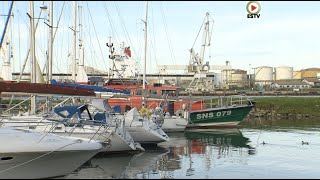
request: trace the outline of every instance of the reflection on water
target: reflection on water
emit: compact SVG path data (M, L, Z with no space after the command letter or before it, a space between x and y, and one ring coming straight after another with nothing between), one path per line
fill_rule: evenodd
M145 152L132 155L127 154L117 155L105 155L101 157L96 157L84 165L76 172L65 178L122 178L146 179L157 178L155 179L164 178L169 179L176 178L205 178L203 179L215 178L316 178L320 177L320 171L317 169L320 153L318 149L320 145L319 139L320 121L290 121L284 120L276 122L273 121L271 126L266 120L263 125L253 127L247 127L240 129L195 130L177 133L169 133L170 141L161 143L157 147L147 148ZM309 145L302 144L301 141L308 141Z
M182 177L195 175L196 169L194 163L199 160L203 161L203 164L207 169L212 167L214 159L225 159L230 158L235 155L242 157L242 148L248 149L251 146L247 145L249 139L243 136L240 130L236 129L229 129L216 131L212 130L200 131L190 131L182 133L170 133L170 142L161 143L156 147L149 148L144 152L133 155L122 154L118 155L105 155L101 157L96 157L92 159L75 172L65 178L140 178L144 179L153 178L177 178L174 174L175 171L180 171ZM249 153L243 153L247 155Z
M79 178L94 178L98 179L111 178L121 178L123 177L123 173L129 164L132 159L134 155L127 154L125 155L121 155L115 154L117 155L111 155L113 156L108 155L101 157L97 157L93 158L76 171L65 178L72 178L70 179Z

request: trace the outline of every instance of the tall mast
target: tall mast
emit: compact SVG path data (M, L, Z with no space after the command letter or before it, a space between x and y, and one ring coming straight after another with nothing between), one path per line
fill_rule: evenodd
M31 83L36 83L36 71L35 54L35 44L34 39L35 41L34 26L34 2L32 1L31 0L29 4L30 10L30 17L31 15L30 22L30 40L31 56Z
M148 10L148 1L146 1L146 14L144 24L145 22L145 36L144 34L145 40L145 45L144 58L144 62L143 77L143 102L142 102L145 106L146 104L145 105L145 100L146 86L145 88L146 84L145 85L146 81L146 65L147 59L146 61L147 57L147 26Z
M0 42L0 49L1 49L5 35L8 28L8 25L12 14L12 10L14 1L11 2L13 3L11 3L7 19L5 24L5 28L4 28Z
M1 37L0 46L0 52L3 52L3 57L4 61L2 65L2 69L1 72L0 77L2 77L4 81L12 81L12 71L11 64L13 57L12 35L12 27L11 30L11 36L9 39L7 34L8 33L6 33L9 28L10 24L12 26L11 16L13 16L12 12L14 1L12 1L10 7L3 32ZM7 43L3 46L4 43L2 42L7 41Z
M79 6L78 12L79 20L79 50L78 67L76 79L77 84L78 83L82 83L86 84L88 82L88 78L87 74L84 69L84 48L82 38L82 26L83 28L82 21L82 6Z
M146 1L146 14L144 24L145 22L145 36L144 34L145 40L145 44L144 59L144 63L143 78L143 90L145 90L146 73L146 69L147 55L147 26L148 10L148 1Z
M47 81L48 79L48 84L51 84L52 76L52 72L53 74L52 70L53 48L53 1L50 1L49 18L50 23L49 30L49 42L48 47L49 45L48 50L48 73L49 75Z
M36 70L35 47L35 39L34 22L34 2L32 1L31 0L29 4L30 12L30 45L31 51L30 49L31 55L31 67L30 69L31 83L36 83ZM30 112L31 114L35 114L36 108L36 96L33 96L31 99L31 107Z
M76 75L75 77L76 71L76 59L77 45L76 47L77 41L76 35L77 29L77 1L74 1L74 22L73 33L74 31L73 37L74 49L73 47L74 52L72 67L72 79L75 83L76 79Z

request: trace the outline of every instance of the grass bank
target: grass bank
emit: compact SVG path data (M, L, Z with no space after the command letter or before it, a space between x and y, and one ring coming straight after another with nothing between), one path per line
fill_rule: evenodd
M267 97L259 98L261 97L257 98L253 98L256 103L256 106L252 114L255 115L258 113L266 115L277 116L311 116L315 117L316 116L320 117L320 97L311 97L313 98L307 97Z

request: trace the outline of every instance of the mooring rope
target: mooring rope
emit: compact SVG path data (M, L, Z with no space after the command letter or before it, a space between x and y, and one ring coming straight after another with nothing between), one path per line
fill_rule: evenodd
M47 153L32 159L25 162L19 164L15 166L8 168L4 170L0 171L0 174L13 169L21 166L34 161L38 159L46 156L65 147L78 143L80 143L84 140L78 139L74 142L69 144L68 144L57 149L49 152Z

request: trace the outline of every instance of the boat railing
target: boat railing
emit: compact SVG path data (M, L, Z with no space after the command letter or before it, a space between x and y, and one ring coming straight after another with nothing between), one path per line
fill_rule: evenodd
M73 127L67 132L69 137L70 136L71 136L76 128L82 128L85 132L86 128L88 130L93 130L95 131L91 138L90 137L89 142L95 138L97 139L100 135L105 134L110 127L105 123L101 122L97 124L97 121L83 119L79 119L78 123L74 123L70 122L71 118L63 118L57 119L51 118L47 118L45 122L43 118L39 121L8 121L8 123L28 123L28 125L25 125L21 127L26 127L29 129L36 129L42 126L46 127L42 130L47 133L39 140L39 142L50 133L55 133L61 128L57 128L58 125L62 125L65 127ZM95 124L95 126L99 125L99 127L97 128L88 128L84 126L87 125L92 125ZM3 123L7 123L3 121L5 119L1 119L0 123L0 127ZM48 129L47 131L48 127L50 127L49 130ZM106 138L109 139L109 138L110 137Z
M7 108L7 110L3 111L2 114L5 114L9 112L17 107L19 107L18 110L19 108L24 110L24 109L21 105L27 101L29 101L33 96L34 95L31 96L28 98L24 100L19 103L14 105L14 106Z
M253 99L250 98L245 95L232 95L230 96L221 96L217 98L205 99L201 100L206 104L207 104L209 108L220 107L236 106L249 105L253 105Z

